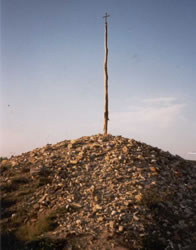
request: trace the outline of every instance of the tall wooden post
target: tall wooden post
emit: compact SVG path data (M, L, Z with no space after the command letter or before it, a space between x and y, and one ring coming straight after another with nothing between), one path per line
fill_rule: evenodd
M108 76L107 65L108 55L107 38L107 17L109 17L109 16L106 11L104 18L105 20L105 40L104 44L105 50L104 69L104 127L103 129L104 135L107 135L108 127L109 114L108 109Z

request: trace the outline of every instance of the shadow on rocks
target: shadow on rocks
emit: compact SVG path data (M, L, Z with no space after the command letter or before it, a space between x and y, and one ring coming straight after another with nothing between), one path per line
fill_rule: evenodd
M1 238L1 249L4 250L30 250L28 249L35 250L40 250L38 249L47 250L66 250L67 248L67 244L66 240L54 240L45 238L43 239L39 239L32 241L28 242L22 241L17 239L14 233L5 233L0 236Z

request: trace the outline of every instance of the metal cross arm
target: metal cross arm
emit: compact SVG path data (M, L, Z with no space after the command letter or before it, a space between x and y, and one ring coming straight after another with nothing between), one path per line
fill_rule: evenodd
M107 17L109 17L111 16L107 14L107 13L106 11L105 16L102 17L105 18L105 23L107 23Z

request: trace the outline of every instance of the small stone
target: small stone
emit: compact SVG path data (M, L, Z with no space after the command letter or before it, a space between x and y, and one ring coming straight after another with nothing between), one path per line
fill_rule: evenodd
M33 205L33 208L37 210L38 209L40 208L40 205L37 203Z
M117 158L120 160L124 160L125 159L124 155L121 155Z
M97 203L95 207L96 209L97 210L101 210L103 208L99 205Z
M121 232L122 232L124 228L122 227L124 226L119 226L118 231Z
M128 149L125 145L122 149L122 150L126 155L128 153Z
M153 167L151 167L149 168L151 172L157 172L155 168Z
M141 201L142 197L142 196L143 195L139 194L135 196L136 201L139 201L137 202Z
M81 220L76 220L76 224L80 224L81 222Z
M97 220L98 222L102 222L103 221L103 217L98 217Z
M75 165L79 162L76 160L70 160L70 163L74 165Z
M47 196L47 194L46 194L37 202L42 203Z
M114 222L112 221L110 221L109 224L110 229L113 230L114 228Z
M111 213L112 216L116 214L116 211L113 210Z
M15 161L11 161L10 163L12 167L13 167L17 166L17 162Z
M137 158L141 160L144 160L144 157L142 155L138 155Z
M70 206L74 208L81 208L82 206L78 203L73 202L73 204L72 202Z
M110 156L108 155L105 156L105 161L109 161L110 160Z
M133 219L137 221L140 219L135 215L133 215Z
M7 161L9 160L2 160L1 162L1 166L7 166L9 162Z

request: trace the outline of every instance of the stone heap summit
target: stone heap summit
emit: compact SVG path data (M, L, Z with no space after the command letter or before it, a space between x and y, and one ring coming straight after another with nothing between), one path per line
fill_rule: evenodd
M1 239L2 249L85 249L89 250L114 249L137 249L156 250L168 249L190 250L196 249L196 163L171 154L160 149L132 139L124 138L120 136L105 135L98 135L82 137L75 140L65 140L54 145L48 144L43 147L17 156L1 159L0 166L1 174L0 178L1 184Z

